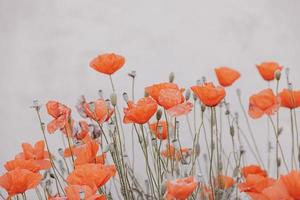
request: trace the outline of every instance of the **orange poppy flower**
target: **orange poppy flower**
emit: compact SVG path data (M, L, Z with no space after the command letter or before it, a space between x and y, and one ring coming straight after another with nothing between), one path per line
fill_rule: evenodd
M92 188L96 187L97 188L98 188L104 185L110 178L114 176L116 172L116 168L112 165L108 165L96 164L88 163L90 164L87 164L76 166L75 170L71 173L69 175L67 178L67 182L72 185L86 185Z
M287 108L294 109L300 107L300 90L296 91L292 91L288 89L283 89L279 94L279 95L281 102L281 107L285 107Z
M233 178L229 176L221 175L215 178L215 185L220 188L225 189L227 189L233 186L235 182Z
M80 194L82 193L85 195L83 195L85 200L106 200L105 195L102 195L96 194L97 190L96 188L92 189L88 186L84 185L69 185L71 186L67 186L65 189L67 197L67 199L72 200L80 200L82 199Z
M278 70L280 70L281 71L283 67L278 64L279 63L273 62L264 62L256 66L260 74L263 78L264 80L269 81L274 80L275 76L275 72Z
M79 129L77 133L75 133L75 138L78 140L82 140L86 137L88 136L89 132L89 126L87 122L85 121L79 121L79 125L80 131Z
M125 59L123 56L112 53L108 54L104 54L100 55L93 59L90 63L90 67L97 71L105 74L110 75L114 73L122 67L125 63Z
M40 165L33 160L26 160L20 159L17 159L9 161L3 166L5 167L7 171L11 171L18 168L22 169L26 169L33 172L38 172L40 169Z
M228 67L220 67L215 69L215 72L220 85L224 87L226 87L230 86L240 77L240 73L237 71Z
M155 100L159 103L159 100L160 92L165 89L171 89L180 90L178 86L174 83L165 82L163 83L155 84L151 86L146 87L145 89L146 93L147 93Z
M264 195L269 199L272 200L295 200L289 194L283 182L284 181L279 180L271 186L268 187L263 190L262 193Z
M250 192L246 192L248 196L249 196L251 200L271 200L263 194L262 193Z
M124 123L132 123L143 124L149 121L150 118L154 115L156 111L158 106L155 100L154 100L150 97L146 97L141 99L135 104L131 101L128 102L128 108L124 108L124 115L125 113L124 120L123 118Z
M72 133L69 133L68 129L71 129L69 123L71 113L71 109L64 105L56 101L48 101L46 105L47 110L48 114L54 118L47 126L47 129L49 133L53 133L57 130L59 129L65 131L66 128L69 136Z
M159 121L157 124L157 122L150 124L150 127L151 133L155 135L156 137L157 138L163 140L167 139L168 135L168 126L166 121Z
M99 148L99 144L98 143L94 141L91 141L83 145L83 147L81 148L80 149L77 155L76 155L77 157L74 163L76 165L80 165L88 163L95 163L96 158L96 154L97 154Z
M275 180L271 178L266 177L254 174L250 174L246 177L246 181L242 183L239 184L238 187L242 192L249 192L260 193L266 188L274 184L275 182Z
M217 106L222 100L225 97L226 93L223 87L219 86L216 87L212 84L214 83L204 83L203 85L199 86L198 85L194 86L191 87L192 90L197 96L204 105L211 107Z
M34 160L35 163L39 166L40 170L43 169L47 169L51 168L51 164L49 160L44 160L47 159L49 157L48 152L44 150L45 148L45 146L44 141L40 140L41 141L36 142L34 146L34 148L31 144L27 143L23 143L22 146L23 152L17 155L16 158L17 159L30 160Z
M83 104L84 111L88 117L94 120L100 124L101 124L109 119L113 113L113 110L108 108L107 104L104 99L99 99L94 102L86 103Z
M300 171L296 171L294 170L289 173L289 174L280 176L280 180L282 181L286 188L290 196L297 200L300 199Z
M202 184L201 183L199 187L201 188L200 195L200 199L203 200L201 199L209 200L213 200L213 197L212 190L208 187Z
M158 98L158 104L160 105L167 110L175 106L184 102L184 98L182 94L182 90L176 89L166 88L168 89L164 89L160 90L160 92Z
M272 89L266 89L254 95L252 95L249 99L249 110L248 112L250 116L254 119L261 117L264 114L271 115L278 111L278 109L280 105L280 98L274 95Z
M166 145L166 149L161 152L161 154L163 157L177 160L180 160L182 156L183 156L189 152L188 148L181 148L180 150L174 149L176 148L172 145Z
M182 103L172 107L173 108L168 109L167 112L171 117L177 117L188 114L192 109L193 108L193 104L189 102L185 102L183 103Z
M42 178L41 174L34 173L26 169L14 169L16 170L9 171L0 177L0 187L4 188L7 192L9 196L8 200L9 198L13 196L18 194L23 193L28 190L36 187L40 182Z
M241 173L243 177L244 176L246 179L248 175L252 174L259 175L265 177L267 177L267 172L260 167L261 166L255 165L248 165L250 166L246 166L241 169Z
M167 181L166 185L167 189L166 198L168 200L176 200L174 199L180 200L184 200L188 198L193 192L196 189L197 185L197 184L193 177L184 177L186 178L177 179L173 181Z

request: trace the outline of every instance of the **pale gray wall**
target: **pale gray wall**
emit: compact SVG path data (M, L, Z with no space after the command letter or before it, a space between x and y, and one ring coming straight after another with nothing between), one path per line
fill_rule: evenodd
M255 69L255 64L267 60L274 60L292 68L292 79L296 81L295 85L299 87L300 63L299 55L300 51L300 0L241 0L211 1L197 0L188 1L178 0L121 1L109 0L0 0L0 89L1 93L0 106L1 142L0 165L20 151L20 143L26 141L31 142L42 138L35 114L29 107L33 99L38 98L42 103L52 98L73 106L79 94L85 94L91 99L97 96L96 90L103 88L107 95L110 88L108 78L95 72L88 67L88 63L95 55L105 52L115 52L124 55L127 59L126 66L113 77L118 82L119 94L131 87L126 74L131 70L137 70L138 93L141 97L144 86L167 79L168 73L173 70L176 74L176 81L183 86L189 86L204 75L215 81L213 68L220 65L232 66L242 72L242 77L233 88L228 91L228 99L235 101L235 88L241 87L245 95L245 104L250 93L266 86ZM265 150L265 128L265 119L256 121L255 134L260 140L261 149ZM56 146L60 137L58 134L51 136L52 145ZM43 116L46 122L50 120L43 110ZM232 109L240 109L233 105ZM4 172L1 166L0 172Z

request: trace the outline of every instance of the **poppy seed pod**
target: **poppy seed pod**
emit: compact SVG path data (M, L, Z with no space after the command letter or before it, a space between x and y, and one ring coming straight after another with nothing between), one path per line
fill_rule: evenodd
M114 93L113 92L110 96L110 100L112 105L115 107L117 104L117 95Z
M281 71L280 70L276 70L275 73L275 78L278 82L280 80L281 76Z
M162 110L160 109L158 109L156 113L156 118L158 122L161 118L162 116Z
M123 94L123 98L126 103L128 103L129 99L128 95L125 91Z
M175 76L174 72L171 72L169 75L169 82L172 83L174 82Z
M185 100L188 101L190 99L191 93L190 89L187 89L185 93Z

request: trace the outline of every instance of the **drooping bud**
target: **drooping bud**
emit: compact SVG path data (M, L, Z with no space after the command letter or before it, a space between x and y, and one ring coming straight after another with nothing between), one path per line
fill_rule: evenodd
M136 71L135 70L131 71L129 74L128 72L128 76L129 76L134 79L136 76Z
M156 118L158 122L161 118L162 116L162 110L160 109L158 109L156 113Z
M172 83L174 82L175 76L174 72L171 72L169 75L169 82Z
M110 96L110 100L112 105L115 107L117 104L117 95L114 93L113 92Z
M278 82L280 80L281 76L281 71L280 70L276 70L275 73L275 78Z
M128 95L125 91L123 94L123 98L126 103L128 103L129 99Z
M187 89L185 92L185 100L188 101L190 99L191 93L190 89Z
M103 100L103 92L100 88L100 90L98 90L98 94L101 100L102 98Z

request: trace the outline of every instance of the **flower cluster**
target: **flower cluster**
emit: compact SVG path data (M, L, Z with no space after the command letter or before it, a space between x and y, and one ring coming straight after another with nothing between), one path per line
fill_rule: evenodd
M125 65L125 57L112 53L98 55L90 63L90 67L109 78L113 92L105 99L103 92L99 89L99 98L89 102L81 95L75 107L82 119L77 120L72 114L73 110L59 101L51 100L46 103L45 107L52 120L45 124L40 113L41 106L35 101L33 107L37 114L43 139L33 145L26 143L22 143L22 152L17 154L14 159L7 161L4 167L7 171L0 178L0 187L6 190L7 197L1 194L2 199L26 199L30 189L34 189L39 200L45 199L54 200L155 199L177 200L194 199L208 200L235 199L273 200L285 200L300 199L300 159L296 109L300 106L300 91L293 90L286 68L287 87L279 91L279 84L283 67L275 62L267 62L257 65L258 72L267 83L275 80L276 86L275 90L269 87L250 96L248 114L243 106L240 89L237 94L248 128L247 133L241 128L239 114L232 112L225 98L228 92L227 88L232 86L242 75L236 70L225 66L214 68L218 84L208 81L204 78L189 88L182 88L174 82L175 76L172 72L167 82L154 83L145 88L145 95L137 100L134 99L136 71L128 74L132 84L131 99L127 93L122 93L126 105L121 111L117 92L112 76ZM267 141L269 145L267 163L263 159L257 146L248 116L255 119L267 116L268 123L273 129L275 137L273 142ZM291 153L288 159L282 148L279 137L284 130L280 127L279 112L281 107L289 110L291 118ZM56 154L49 144L49 137L53 137L60 131L62 144ZM223 137L230 138L232 149L225 148ZM187 146L182 146L182 137L190 139L191 143ZM257 163L248 164L246 158L253 156ZM128 148L129 141L127 132L131 127L131 148ZM135 160L135 152L139 152L144 160ZM272 146L274 142L275 148L275 158L271 160ZM223 124L222 117L227 124L228 131L220 128ZM182 125L185 121L187 126L182 131ZM189 137L181 132L190 132ZM133 150L130 157L129 149Z

